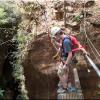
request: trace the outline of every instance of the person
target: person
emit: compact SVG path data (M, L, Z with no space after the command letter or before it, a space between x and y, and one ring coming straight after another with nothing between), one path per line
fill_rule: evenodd
M68 35L70 34L65 34L65 33L61 28L57 27L52 27L51 30L51 34L52 38L55 40L55 43L58 47L58 52L60 52L61 60L61 62L58 68L58 72L57 73L59 77L61 85L61 89L59 89L63 92L67 92L65 91L68 90L68 77L70 64L72 59L75 52L75 49L78 48L86 54L87 53L85 49L83 48L82 47L75 37L73 36Z

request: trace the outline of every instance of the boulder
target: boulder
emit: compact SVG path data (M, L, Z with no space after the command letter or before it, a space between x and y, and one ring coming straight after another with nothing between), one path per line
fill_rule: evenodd
M66 0L65 2L67 6L70 5L77 4L82 5L86 7L90 7L94 5L95 4L95 0Z
M53 2L54 3L53 8L56 10L61 10L62 7L63 9L63 3L64 5L63 1L61 1L58 0Z
M85 7L90 7L94 5L95 4L95 0L84 0L84 3Z
M58 20L62 20L63 18L64 12L62 11L55 11L55 19Z
M73 7L69 6L67 6L66 9L67 12L73 12L74 11Z
M73 22L69 21L71 22L66 22L66 26L68 26L72 28L78 28L79 27L79 23L77 22Z
M99 27L100 23L100 15L96 15L98 16L94 16L92 17L87 19L87 21L94 25L98 25Z

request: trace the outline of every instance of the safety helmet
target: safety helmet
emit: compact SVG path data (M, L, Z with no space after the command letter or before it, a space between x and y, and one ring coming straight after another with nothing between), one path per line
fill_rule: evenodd
M56 33L60 31L62 29L58 27L52 27L51 30L51 36L54 37Z

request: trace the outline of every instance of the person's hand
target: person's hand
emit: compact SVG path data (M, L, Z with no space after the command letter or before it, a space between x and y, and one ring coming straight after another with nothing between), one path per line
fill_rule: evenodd
M85 55L89 55L88 56L90 55L87 51L83 51L84 56Z
M65 63L63 66L63 69L68 69L68 67Z
M87 55L88 54L84 49L83 54Z
M89 55L89 54L84 48L80 48L82 51L84 55Z

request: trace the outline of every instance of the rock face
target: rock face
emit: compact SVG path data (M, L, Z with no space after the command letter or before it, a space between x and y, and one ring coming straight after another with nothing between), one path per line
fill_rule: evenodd
M95 0L82 0L82 2L85 6L86 7L90 7L94 5L95 4Z
M100 15L95 15L97 16L94 16L87 20L92 24L95 25L98 25L99 27L100 23Z
M36 41L31 44L32 46L31 50L29 51L29 55L27 56L25 61L24 62L24 69L26 80L26 86L28 90L29 94L29 98L32 99L56 99L56 86L57 82L56 67L54 63L55 63L55 62L52 57L53 57L54 53L55 55L55 50L50 43L49 39L47 35L42 35L38 37Z
M30 99L55 99L56 97L56 92L57 76L55 71L55 67L54 63L55 63L52 59L53 54L54 56L54 49L51 47L49 39L47 36L41 36L33 43L32 44L32 50L30 50L28 55L25 60L23 64L24 66L26 81L26 85L29 92L29 95ZM82 10L76 9L78 11L74 12L73 13L73 8L75 7L69 6L68 7L68 13L70 13L69 16L68 21L70 18L70 20L67 24L72 28L77 26L79 29L80 21L79 23L76 21L80 20L78 16L80 15ZM89 32L92 32L92 27L93 28L91 25L93 25L89 22L86 22L86 27ZM50 26L57 25L58 27L58 23L62 22L61 21L55 20L49 20L48 23L49 24L53 22L54 21L53 25ZM60 8L58 7L55 13L57 13L57 17L58 17L60 16L59 11L62 11L58 9ZM79 38L79 40L83 40L85 43L85 39L83 39L82 34ZM87 14L89 19L91 16L95 16L91 13ZM82 18L81 23L83 25L83 20L84 16L79 17ZM73 19L76 15L76 20L73 21ZM84 26L82 26L82 30L83 28ZM42 31L45 27L43 29L41 28ZM57 22L56 24L54 23ZM59 6L61 6L60 4ZM50 11L49 9L48 11ZM72 16L72 20L71 18ZM58 19L60 18L56 18ZM90 27L91 29L89 29ZM87 19L87 16L86 17Z
M66 5L71 5L75 4L84 5L86 7L90 7L94 5L95 4L95 0L65 0Z
M9 49L11 45L11 40L13 36L13 31L9 29L5 28L3 29L2 27L0 30L0 40L2 40L2 42L0 41L1 42L0 49L0 70L1 72L0 72L2 76L2 72L4 66L3 66L6 58L7 58L9 50ZM10 41L8 41L9 39ZM10 26L10 25L9 24L9 26Z

